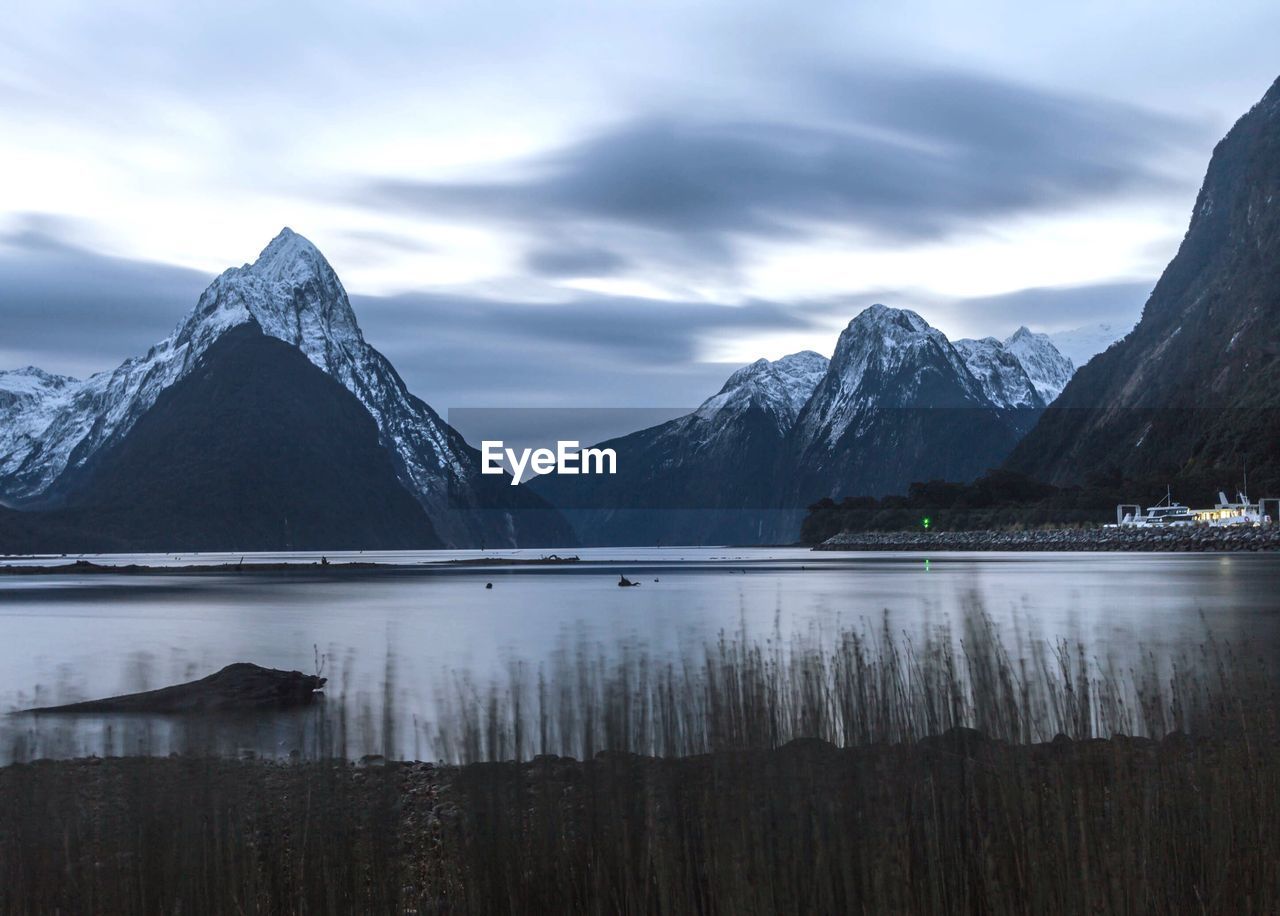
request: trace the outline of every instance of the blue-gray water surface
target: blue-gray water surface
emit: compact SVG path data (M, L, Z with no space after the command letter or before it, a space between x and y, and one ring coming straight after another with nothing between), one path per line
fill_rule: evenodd
M199 677L237 660L311 673L320 657L331 680L329 701L376 707L383 701L387 671L392 671L397 714L418 725L431 719L437 695L465 671L480 685L503 675L512 659L525 660L533 671L567 643L585 639L608 650L624 641L663 654L694 647L724 631L765 639L775 634L823 639L843 627L882 625L913 636L960 619L968 608L983 608L1011 648L1061 638L1083 643L1091 655L1127 664L1143 649L1164 657L1195 646L1207 635L1263 652L1280 647L1280 555L1089 553L896 554L816 553L803 549L669 548L577 551L581 564L472 567L445 563L450 560L538 557L539 551L328 554L333 565L350 559L405 564L410 568L364 572L316 569L254 574L0 575L0 708L10 710L145 689ZM9 742L17 733L25 756L123 752L133 749L110 722L88 721L55 737L41 723L9 716ZM95 562L171 565L237 562L240 556L94 556ZM298 736L256 740L258 753L287 754ZM258 554L244 560L314 563L319 557L305 554ZM401 738L396 754L429 754L418 736ZM622 573L643 584L636 589L616 586ZM166 750L163 725L148 751Z

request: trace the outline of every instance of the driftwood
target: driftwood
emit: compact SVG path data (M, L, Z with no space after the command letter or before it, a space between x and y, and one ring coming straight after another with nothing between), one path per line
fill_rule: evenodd
M328 679L295 671L265 668L251 663L235 663L199 680L149 691L101 699L27 710L28 713L47 714L110 713L177 714L266 710L302 705L312 701Z

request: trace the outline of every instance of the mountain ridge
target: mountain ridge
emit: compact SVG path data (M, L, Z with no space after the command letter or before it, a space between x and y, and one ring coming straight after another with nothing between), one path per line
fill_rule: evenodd
M515 546L535 543L563 545L572 537L566 524L536 496L519 488L501 489L501 481L480 476L478 453L424 401L411 394L390 362L365 341L341 281L316 246L286 227L265 248L254 262L226 270L211 282L195 305L164 340L115 369L54 390L47 388L21 404L0 405L12 421L0 433L0 499L22 508L58 508L74 498L70 484L95 454L124 438L164 391L188 375L210 346L229 330L253 321L266 335L296 347L310 362L353 394L376 422L381 443L392 456L401 482L420 502L445 543L454 546Z
M991 399L955 345L914 311L876 304L860 312L843 330L831 361L809 350L774 361L758 360L733 372L718 392L685 416L596 445L617 451L620 471L614 479L540 477L532 485L568 515L583 543L614 545L662 543L777 543L795 540L806 505L851 484L886 491L905 487L920 475L954 472L974 478L1001 460L1044 405L1018 358L994 341L1005 368L1021 380L1021 399ZM1058 354L1051 344L1037 337L1035 352ZM910 457L899 463L900 450Z
M691 414L602 444L624 448L623 473L614 480L565 483L544 479L533 486L509 487L507 478L479 475L479 454L425 402L411 394L390 362L367 342L339 277L316 247L286 226L255 260L219 273L166 339L116 369L79 381L29 368L0 374L0 416L15 419L0 436L0 499L26 509L60 509L84 503L94 462L120 445L164 393L187 377L214 344L235 329L252 325L265 337L286 344L354 397L372 419L401 484L421 505L442 543L455 546L563 545L575 537L543 497L594 513L590 526L623 527L622 512L655 508L719 513L690 523L706 537L784 539L807 502L851 485L878 494L900 489L921 475L975 476L1003 458L1070 365L1044 336L1021 329L1006 340L951 341L916 312L875 303L855 316L842 331L831 360L810 350L742 366ZM670 543L682 528L659 521L644 523L645 536ZM760 510L776 513L768 523L732 515Z
M53 510L19 513L36 532L25 547L65 551L129 550L133 551L386 549L431 548L442 546L423 508L401 484L390 456L380 445L376 425L357 399L295 348L267 334L253 320L228 328L201 354L191 372L164 390L125 434L67 473L64 506ZM15 550L15 535L0 524L0 549Z
M1280 351L1275 329L1280 319L1280 244L1280 78L1215 147L1183 241L1152 292L1133 331L1083 366L1007 462L1010 468L1056 484L1074 484L1093 471L1128 477L1237 474L1246 461L1256 471L1267 466L1276 485L1280 483L1276 445L1280 427Z

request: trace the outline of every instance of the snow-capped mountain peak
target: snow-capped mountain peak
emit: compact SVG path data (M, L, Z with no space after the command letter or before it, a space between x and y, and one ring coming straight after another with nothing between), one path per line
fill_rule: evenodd
M764 410L777 418L781 431L789 430L802 409L825 374L829 364L827 358L813 351L802 351L771 361L763 358L734 372L719 392L701 405L697 413L705 418L726 410L737 412L753 407Z
M960 339L953 342L970 372L982 388L983 392L992 403L1003 408L1039 408L1045 406L1045 402L1018 358L1000 341L992 336L980 339Z
M926 333L934 330L922 316L911 310L890 307L877 302L865 309L849 322L849 326L886 324L910 333Z
M1033 332L1023 326L1003 342L1004 349L1016 358L1046 406L1054 401L1070 380L1075 370L1072 361L1061 353L1047 334Z
M217 276L173 333L143 355L81 382L33 385L29 376L21 383L35 392L0 407L0 497L19 502L44 495L67 470L81 466L106 444L124 436L164 390L186 376L212 344L231 328L255 322L264 333L298 347L308 359L355 395L376 421L383 446L392 452L403 486L420 499L445 543L483 542L486 538L466 512L450 511L465 507L473 492L474 467L464 442L428 405L410 394L388 360L365 342L342 284L322 254L302 236L286 228L250 263Z
M253 263L227 272L240 272L251 273L268 282L280 282L294 286L302 285L312 278L322 274L336 279L332 268L317 248L309 240L285 226L268 244Z
M894 308L875 304L859 313L841 333L831 360L831 374L840 377L840 387L847 394L873 394L866 386L872 375L878 377L892 375L922 358L938 361L964 376L964 363L944 334L908 308ZM896 399L897 393L886 391L887 398Z
M901 346L941 346L947 343L946 337L917 313L908 309L898 309L875 303L850 320L838 341L833 362L857 358L862 355L886 355Z
M78 380L71 377L54 374L33 366L28 366L14 370L0 370L0 396L9 395L16 397L29 396L37 396L43 393L62 389L69 385L78 384Z
M270 242L253 263L223 271L203 293L197 305L175 332L175 342L180 345L192 340L200 350L225 329L254 319L265 333L299 347L317 367L332 372L349 354L365 345L347 294L330 264L310 241L286 227Z
M875 304L855 317L840 335L827 374L816 389L799 422L806 440L824 439L834 444L865 410L886 407L946 407L985 404L985 398L960 355L943 334L914 311Z

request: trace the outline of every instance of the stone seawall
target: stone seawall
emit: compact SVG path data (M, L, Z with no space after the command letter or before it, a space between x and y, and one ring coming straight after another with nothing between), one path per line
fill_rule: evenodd
M815 550L871 551L1149 551L1157 552L1234 551L1280 551L1280 526L1272 525L1260 528L1227 528L1189 527L1162 529L1114 528L1038 530L1016 531L846 532L839 534L816 546Z

